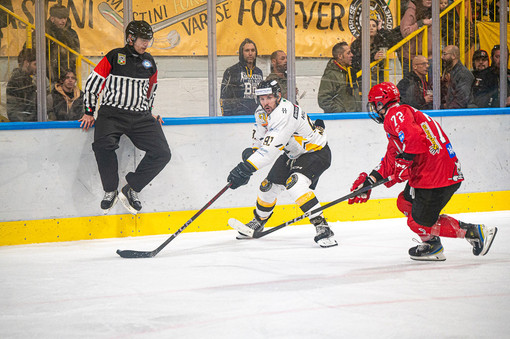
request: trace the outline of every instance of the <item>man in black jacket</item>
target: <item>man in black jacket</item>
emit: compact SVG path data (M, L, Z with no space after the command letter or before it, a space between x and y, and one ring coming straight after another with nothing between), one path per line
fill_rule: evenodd
M71 28L71 22L69 19L69 9L62 5L56 4L49 9L49 18L46 23L46 33L77 52L80 52L80 44L78 36L75 30ZM66 69L70 69L76 72L76 56L52 40L50 39L46 39L49 46L48 54L50 62L48 71L51 83L58 81Z
M160 116L151 115L157 82L157 68L152 56L145 52L153 38L152 27L146 21L131 21L126 28L126 46L112 50L102 59L89 76L85 85L84 98L85 113L81 119L81 127L86 130L95 123L94 142L92 144L105 194L100 206L106 214L115 203L118 196L129 211L135 215L143 207L137 195L166 165L170 161L171 155L169 147L161 126L163 122ZM126 175L127 184L118 192L119 179L116 152L120 138L124 133L138 149L145 151L145 155L138 165L135 171ZM93 119L100 91L103 92L97 120Z
M250 115L254 114L257 104L255 98L255 90L259 82L263 80L263 74L261 69L256 66L257 50L255 43L251 40L247 38L241 44L239 48L239 62L225 70L221 86L220 102L223 116L242 115Z
M30 121L37 121L37 116L36 95L37 89L33 77L36 72L36 54L34 49L23 49L20 55L20 67L13 70L7 85L6 92L7 115L11 122Z
M433 108L433 97L431 93L432 89L432 84L428 81L426 76L428 72L429 63L426 57L419 55L414 58L412 62L412 71L398 83L397 87L399 90L401 99L401 103L410 105L419 110L428 110Z
M460 52L458 47L453 45L449 45L444 48L441 56L443 63L442 89L441 93L443 97L443 108L448 109L454 109L467 108L468 104L471 100L471 93L474 80L474 76L460 61Z

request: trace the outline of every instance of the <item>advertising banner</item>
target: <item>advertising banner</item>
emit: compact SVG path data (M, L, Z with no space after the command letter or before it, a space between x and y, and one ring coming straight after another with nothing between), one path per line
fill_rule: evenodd
M248 37L256 42L259 54L266 55L278 49L286 50L286 0L216 0L215 16L217 35L217 55L236 55L241 41ZM135 20L145 20L151 25L155 33L153 46L150 51L154 55L183 56L207 56L207 0L133 0L133 16ZM294 9L295 18L296 57L329 57L332 45L343 40L350 43L360 34L361 9L362 0L296 0ZM79 35L82 53L87 56L99 56L123 44L123 0L49 0L47 4L47 14L50 7L58 3L69 8L72 27ZM389 5L383 0L370 0L370 16L380 18L386 28L393 28L395 23L396 2L388 1ZM31 23L34 23L34 0L20 0L13 2L14 13ZM11 36L15 36L15 31L24 29L24 25L12 23L4 31L11 31ZM9 55L16 55L19 51L8 50ZM16 32L20 37L25 38L27 34ZM5 37L1 44L9 47Z

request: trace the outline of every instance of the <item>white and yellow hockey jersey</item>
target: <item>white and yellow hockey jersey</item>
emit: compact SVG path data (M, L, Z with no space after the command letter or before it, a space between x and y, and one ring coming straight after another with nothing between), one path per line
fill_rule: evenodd
M280 153L284 151L290 159L295 159L303 154L320 150L327 144L327 136L324 129L316 127L305 112L298 106L285 99L281 99L280 103L270 115L267 115L264 109L259 105L256 110L255 115L255 124L253 134L253 147L258 149L247 159L257 170L273 162Z

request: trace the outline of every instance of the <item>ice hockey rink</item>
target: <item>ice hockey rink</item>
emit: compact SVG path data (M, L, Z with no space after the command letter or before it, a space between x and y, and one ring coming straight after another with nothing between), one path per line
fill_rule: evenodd
M447 260L443 262L418 262L408 259L407 250L414 245L413 234L402 219L332 223L340 246L324 249L313 243L314 229L311 225L287 227L258 240L235 240L235 231L182 233L153 259L122 259L114 252L118 249L154 250L170 235L0 247L0 338L510 338L510 211L498 212L461 214L455 216L466 222L480 222L498 227L498 232L490 252L484 257L473 257L469 243L463 239L442 238Z

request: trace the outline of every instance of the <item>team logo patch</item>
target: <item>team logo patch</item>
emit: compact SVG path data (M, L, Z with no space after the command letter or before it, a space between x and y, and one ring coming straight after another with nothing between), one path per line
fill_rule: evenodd
M454 158L456 155L455 151L453 149L453 145L452 147L451 143L449 143L445 145L446 148L449 154L450 158Z
M403 143L405 139L404 132L402 131L400 131L398 135L400 141Z
M125 65L126 63L126 55L124 54L120 54L119 52L118 57L118 64L121 65Z
M144 67L144 68L148 69L152 67L152 63L148 60L144 60L142 63L142 64Z

